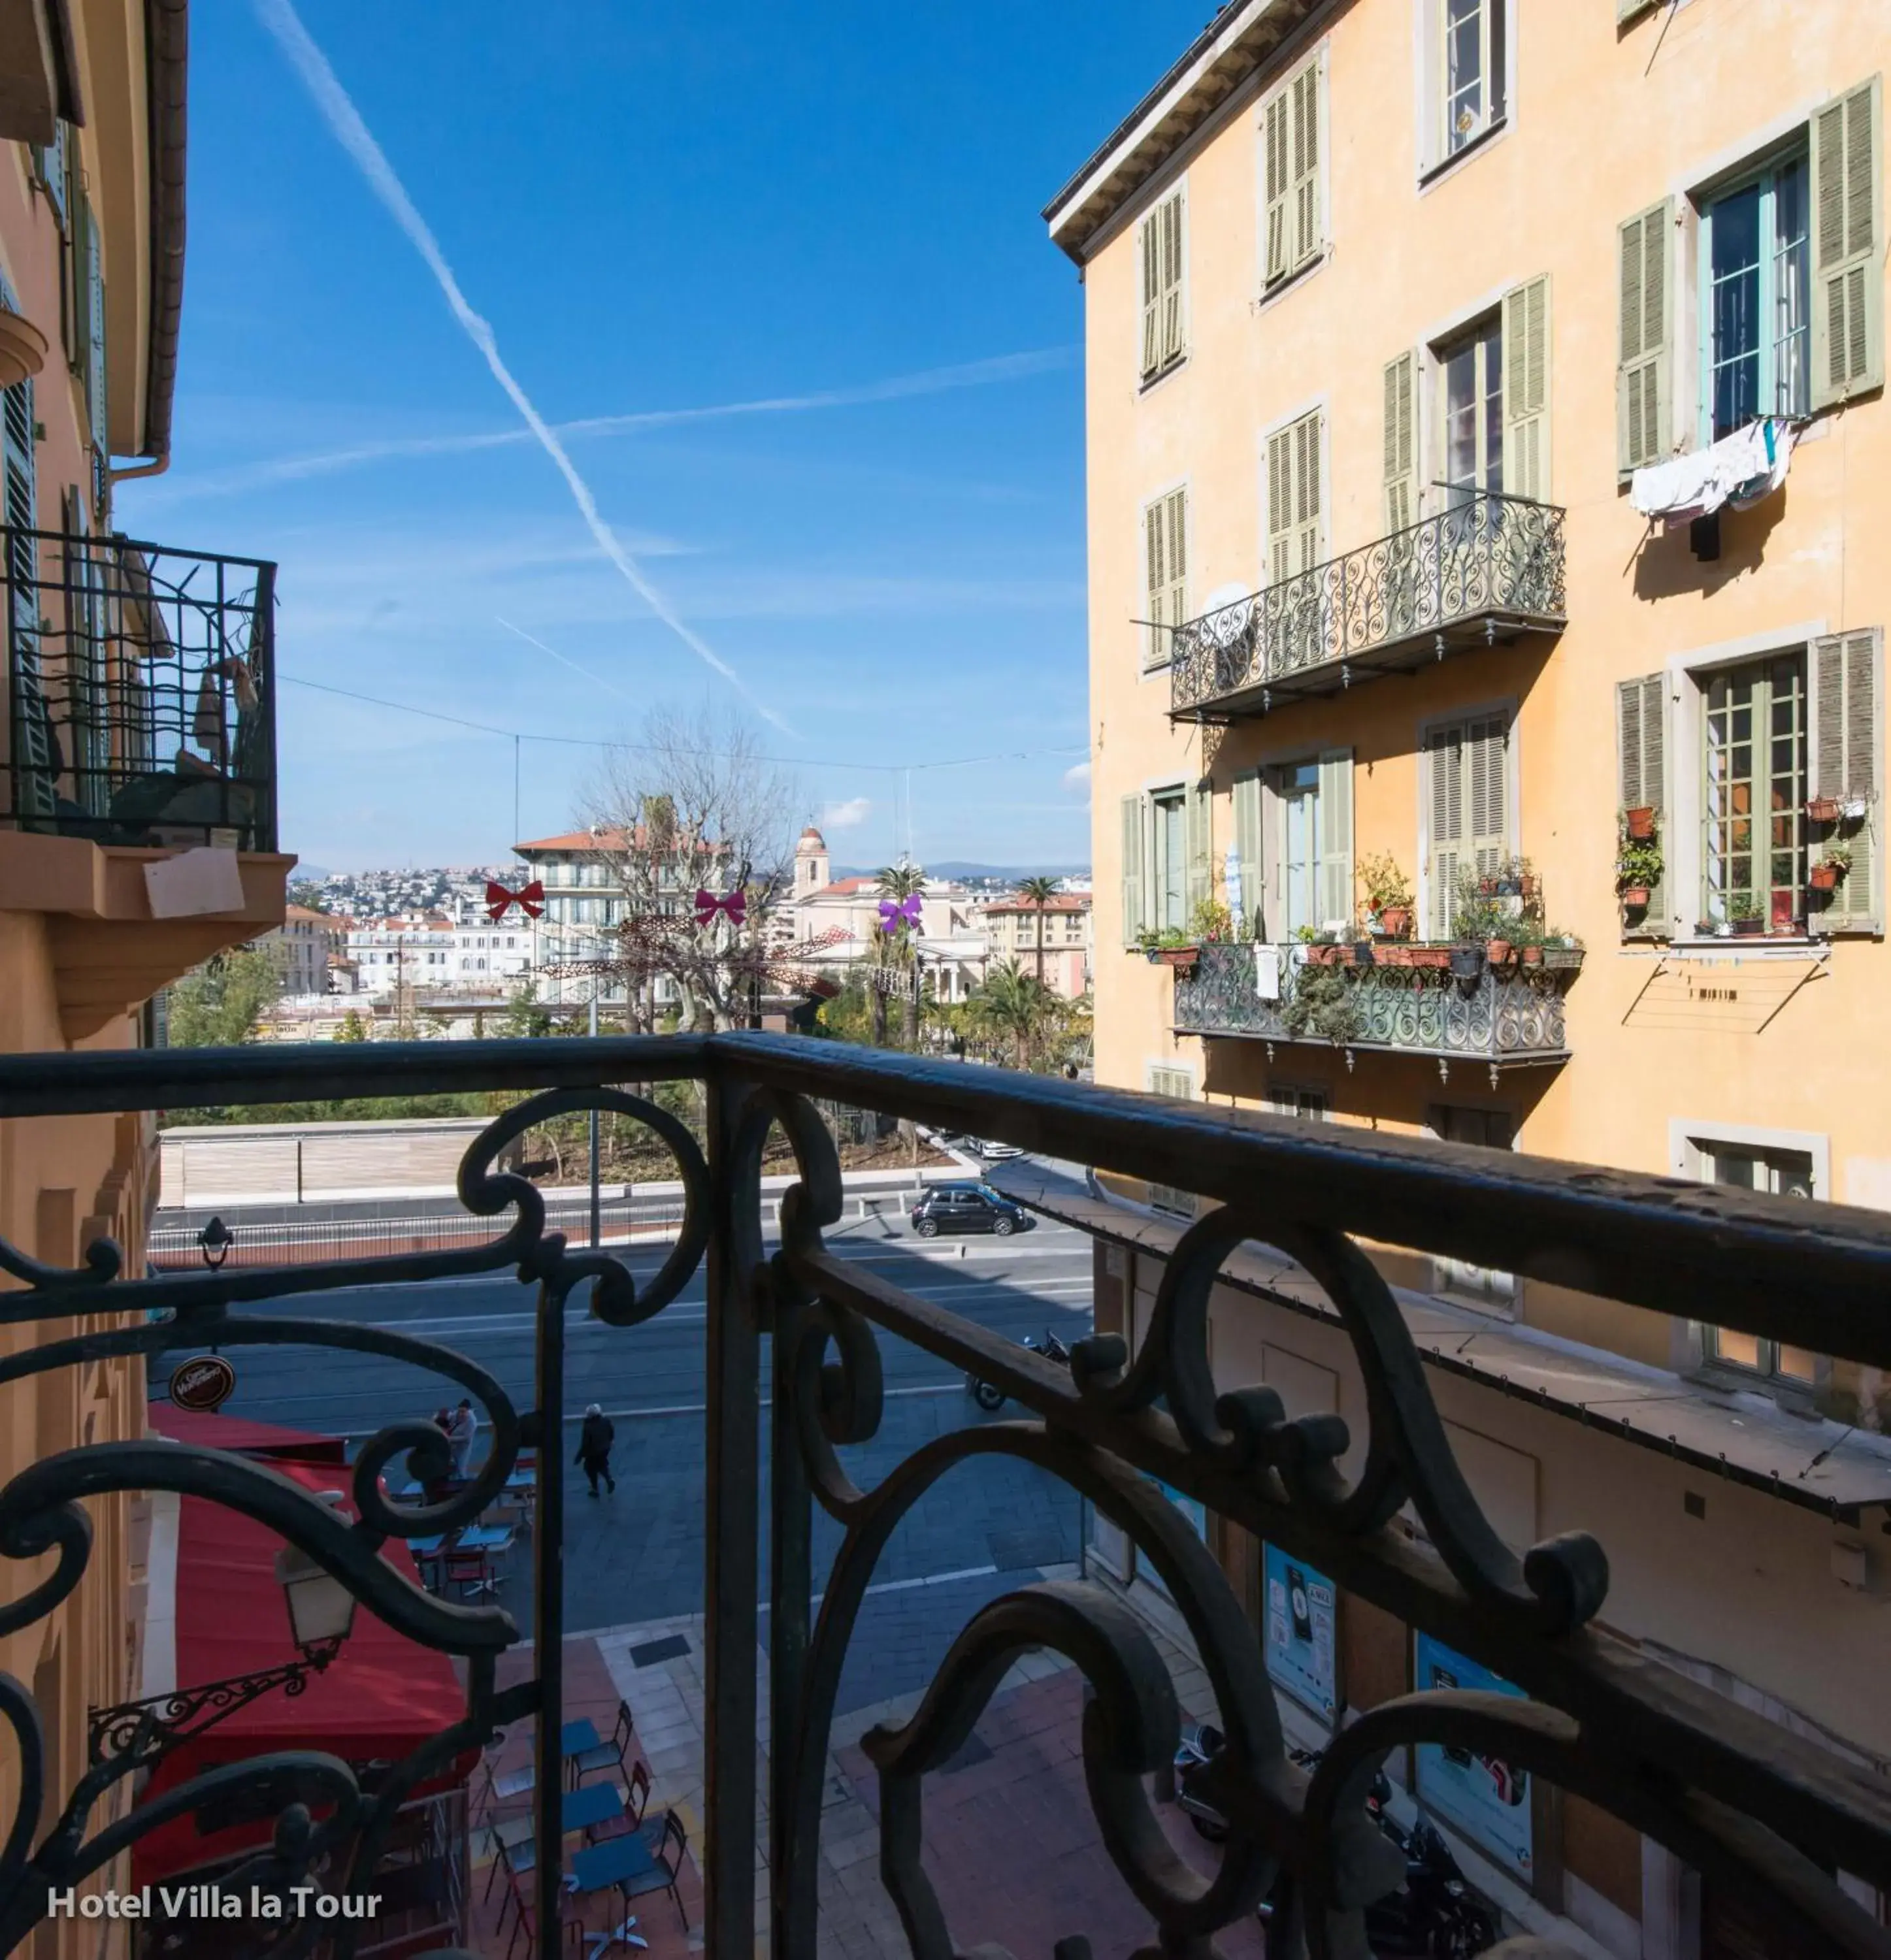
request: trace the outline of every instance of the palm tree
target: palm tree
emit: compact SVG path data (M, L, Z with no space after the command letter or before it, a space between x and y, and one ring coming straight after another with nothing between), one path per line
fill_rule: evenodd
M903 1039L908 1050L918 1049L920 1007L915 935L910 922L903 918L892 933L884 932L876 923L875 963L884 979L895 967L907 978L903 992ZM922 868L904 861L898 865L883 867L877 875L877 888L880 898L898 903L924 894L926 879ZM875 989L875 1043L884 1045L886 1028L886 1001L884 991Z
M1034 876L1022 881L1017 892L1017 899L1034 908L1036 914L1036 978L1040 987L1044 985L1044 933L1045 913L1049 901L1057 894L1057 880L1047 876Z
M1051 1010L1052 998L1049 991L1012 959L992 966L972 998L976 1018L993 1034L1009 1039L1012 1046L1014 1066L1021 1070L1028 1067L1030 1052L1040 1038Z

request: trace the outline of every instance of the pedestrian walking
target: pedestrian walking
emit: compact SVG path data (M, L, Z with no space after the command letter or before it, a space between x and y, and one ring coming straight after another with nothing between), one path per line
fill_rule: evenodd
M589 1495L597 1497L599 1481L601 1476L609 1491L614 1493L615 1484L610 1463L610 1453L614 1441L614 1426L595 1402L587 1407L581 1424L578 1448L575 1462L584 1469L589 1480Z
M464 1480L470 1474L470 1458L479 1427L478 1418L469 1398L463 1398L450 1418L447 1433L452 1455L453 1472L455 1477Z

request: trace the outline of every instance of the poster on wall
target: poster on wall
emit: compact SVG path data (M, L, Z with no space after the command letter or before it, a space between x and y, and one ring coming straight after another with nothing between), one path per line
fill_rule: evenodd
M1207 1515L1204 1505L1158 1480L1152 1480L1172 1504L1187 1518L1197 1536L1205 1541L1207 1535ZM1173 1597L1153 1563L1139 1548L1137 1555L1138 1574L1165 1599Z
M1335 1717L1338 1701L1336 1672L1336 1592L1332 1583L1323 1574L1270 1544L1264 1547L1266 1663L1269 1675L1297 1701L1331 1723Z
M1507 1872L1528 1886L1534 1874L1532 1808L1528 1774L1495 1758L1427 1743L1417 1747L1417 1796L1424 1807L1491 1854ZM1415 1636L1415 1687L1420 1691L1457 1688L1521 1697L1524 1691L1421 1632Z

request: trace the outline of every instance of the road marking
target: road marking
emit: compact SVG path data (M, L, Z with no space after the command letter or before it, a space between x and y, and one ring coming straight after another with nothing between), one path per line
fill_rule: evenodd
M999 1569L995 1563L903 1580L877 1583L864 1589L864 1598L997 1574ZM826 1596L824 1592L810 1596L810 1608L820 1606ZM757 1610L765 1612L772 1609L772 1601L762 1602Z

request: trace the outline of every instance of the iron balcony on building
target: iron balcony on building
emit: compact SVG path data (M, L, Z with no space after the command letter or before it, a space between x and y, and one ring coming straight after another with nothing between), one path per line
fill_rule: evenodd
M14 1772L0 1860L0 1955L30 1943L55 1893L83 1888L157 1825L186 1817L274 1820L273 1842L202 1878L237 1892L371 1893L410 1793L516 1726L536 1739L531 1916L514 1924L527 1960L569 1951L561 1729L564 1720L565 1476L535 1479L530 1642L506 1607L436 1599L380 1553L471 1522L501 1494L524 1449L560 1468L585 1390L565 1357L575 1312L628 1339L704 1273L705 1707L700 1943L712 1960L804 1960L821 1949L823 1821L842 1671L883 1549L924 1495L993 1459L1030 1464L1073 1488L1136 1549L1184 1620L1213 1691L1226 1748L1183 1782L1230 1823L1209 1876L1177 1858L1152 1803L1179 1741L1175 1686L1145 1627L1100 1575L1023 1583L969 1614L914 1712L864 1736L880 1829L877 1876L921 1960L949 1960L961 1897L941 1897L922 1859L928 1800L1014 1662L1043 1650L1074 1663L1090 1689L1077 1742L1103 1846L1132 1892L1148 1952L1200 1955L1272 1897L1286 1949L1323 1960L1367 1952L1364 1909L1406 1876L1366 1808L1375 1766L1418 1744L1501 1763L1609 1812L1740 1903L1760 1952L1884 1958L1886 1934L1835 1875L1891 1892L1891 1783L1856 1753L1696 1682L1614 1627L1606 1547L1577 1529L1516 1551L1483 1511L1431 1392L1434 1373L1362 1240L1566 1284L1655 1312L1690 1318L1891 1369L1891 1223L1881 1214L1670 1179L1322 1125L790 1036L721 1036L0 1056L0 1119L458 1090L517 1097L468 1147L457 1188L487 1239L412 1254L140 1275L102 1239L67 1269L0 1242L1 1418L53 1373L180 1353L291 1347L412 1363L441 1384L356 1449L345 1508L234 1452L145 1438L87 1441L33 1462L0 1488L0 1637L40 1626L116 1542L92 1531L86 1501L127 1491L180 1492L259 1522L400 1634L460 1662L463 1713L402 1761L360 1766L312 1749L224 1762L154 1794L137 1785L162 1736L95 1720L89 1760L59 1741L71 1713L0 1672L0 1719ZM826 1099L1195 1193L1202 1211L1172 1249L1139 1348L1109 1333L1078 1342L1068 1367L838 1252L826 1241L845 1206ZM1326 1574L1333 1585L1502 1677L1512 1694L1432 1686L1359 1707L1313 1765L1291 1756L1259 1626L1178 1497ZM674 1159L685 1215L654 1274L549 1231L544 1195L503 1157L535 1125L594 1109L651 1131ZM1285 1249L1310 1272L1364 1381L1357 1415L1285 1418L1278 1392L1259 1383L1220 1393L1208 1354L1211 1293L1248 1242ZM319 1301L354 1287L482 1273L531 1286L536 1363L525 1394L408 1324L322 1316ZM935 1433L901 1461L861 1450L883 1431L889 1348L902 1342L999 1389L1020 1415ZM460 1488L427 1407L466 1395L490 1450ZM775 1241L765 1233L761 1163L772 1130L794 1161ZM1119 1949L1137 1936L1119 1888L1057 1951L1087 1955L1086 1930ZM326 1920L323 1953L350 1960L361 1929ZM688 1083L699 1128L671 1113Z
M1453 1061L1488 1067L1494 1074L1520 1066L1558 1064L1568 1058L1564 1001L1581 962L1580 952L1546 947L1539 965L1495 969L1479 960L1476 977L1459 977L1448 965L1385 964L1386 956L1449 957L1448 949L1385 947L1370 966L1347 964L1351 947L1230 943L1202 945L1192 967L1176 973L1173 1026L1179 1033L1251 1039L1270 1044L1316 1043L1355 1051L1384 1051L1434 1058L1447 1080ZM1337 1010L1312 1017L1296 998L1310 970L1332 976L1326 989L1337 996ZM1310 969L1308 958L1331 956L1335 965ZM1271 974L1268 998L1260 990L1263 969Z
M171 847L217 843L256 853L276 849L273 563L176 550L126 538L0 527L0 570L5 575L5 745L0 765L0 823L18 829L87 838L99 844Z
M1335 694L1359 681L1387 673L1415 671L1455 651L1513 641L1527 633L1556 633L1565 625L1565 513L1562 508L1505 495L1457 493L1457 501L1418 523L1192 619L1174 630L1170 653L1171 718L1217 723L1266 712L1293 700Z

